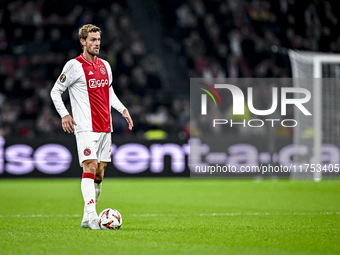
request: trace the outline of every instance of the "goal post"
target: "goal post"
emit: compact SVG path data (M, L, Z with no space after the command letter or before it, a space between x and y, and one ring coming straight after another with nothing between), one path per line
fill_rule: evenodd
M294 156L294 162L298 164L302 162L318 164L322 166L322 151L323 145L328 144L336 146L335 150L340 147L340 132L336 131L340 128L340 118L337 116L340 111L340 103L338 103L340 95L340 83L338 82L340 77L340 54L331 54L289 50L288 52L292 67L293 83L295 87L302 87L311 91L313 99L310 103L309 107L313 113L313 118L308 118L298 111L294 112L295 118L299 119L299 124L294 133L293 138L294 145L299 149L301 145L308 147L309 155L306 157ZM326 171L321 171L307 172L298 174L294 173L290 174L292 178L312 178L316 181L320 180L324 177L340 177L340 174L330 174L326 166ZM336 156L331 162L336 162L340 156Z

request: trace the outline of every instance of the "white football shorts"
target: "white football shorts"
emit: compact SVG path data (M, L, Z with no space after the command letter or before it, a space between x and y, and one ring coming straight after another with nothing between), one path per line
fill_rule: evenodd
M86 131L84 132L80 132L75 134L76 138L78 154L79 161L81 168L83 165L83 161L88 160L97 159L97 162L111 162L111 133L101 133L90 131Z

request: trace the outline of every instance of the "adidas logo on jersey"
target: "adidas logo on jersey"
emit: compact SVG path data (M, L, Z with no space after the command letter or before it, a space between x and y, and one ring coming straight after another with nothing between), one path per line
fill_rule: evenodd
M88 75L93 75L93 72L91 70Z

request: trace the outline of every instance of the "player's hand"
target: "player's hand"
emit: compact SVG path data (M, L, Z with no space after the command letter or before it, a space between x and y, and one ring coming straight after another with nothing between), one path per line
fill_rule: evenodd
M126 120L129 125L129 130L132 130L133 126L133 122L131 117L127 109L124 109L123 113L122 114L122 115Z
M67 115L62 118L62 127L65 133L66 132L70 133L74 132L74 125L77 125L73 118L69 115Z

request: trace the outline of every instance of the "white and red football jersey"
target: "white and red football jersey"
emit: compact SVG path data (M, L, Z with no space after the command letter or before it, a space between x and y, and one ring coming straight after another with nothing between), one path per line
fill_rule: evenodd
M125 107L116 96L111 86L112 80L112 72L108 62L97 57L94 63L85 59L82 54L74 59L68 61L63 68L62 72L51 91L51 97L58 113L62 118L69 114L62 100L61 95L68 87L69 91L73 117L77 125L75 125L75 133L84 131L105 132L112 132L111 107L122 113Z

